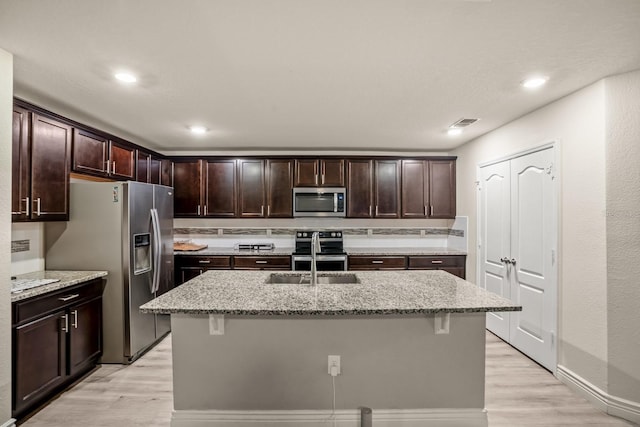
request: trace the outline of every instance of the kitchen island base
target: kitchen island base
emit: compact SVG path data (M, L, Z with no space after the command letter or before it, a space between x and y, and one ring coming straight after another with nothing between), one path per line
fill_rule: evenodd
M171 427L248 427L285 425L315 427L336 425L343 427L360 427L360 408L368 407L373 409L373 422L376 427L451 426L461 427L487 426L487 417L484 409L485 359L485 313L450 313L449 334L435 334L435 314L391 315L312 316L275 315L271 316L224 316L224 335L211 335L209 314L171 314L172 327L174 384L174 409ZM341 374L335 377L335 414L333 410L333 379L328 373L328 355L341 355Z

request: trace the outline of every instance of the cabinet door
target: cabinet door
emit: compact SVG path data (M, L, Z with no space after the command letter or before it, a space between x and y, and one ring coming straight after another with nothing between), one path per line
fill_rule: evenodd
M168 159L164 159L161 161L160 184L163 185L173 187L174 185L174 162Z
M129 180L135 180L135 149L111 140L109 157L110 161L110 175L116 178L121 178Z
M178 274L176 280L176 286L180 285L200 275L205 271L203 268L195 267L182 267L177 270Z
M71 137L72 131L70 127L59 122L34 113L33 118L31 153L31 219L40 220L69 220L69 191L71 151Z
M401 174L402 178L401 195L402 218L426 218L428 214L428 162L421 160L402 160L402 169Z
M107 138L81 129L74 129L73 138L73 164L72 168L74 172L85 173L102 176L107 176L108 147L109 143Z
M210 160L206 161L206 169L204 193L204 202L203 215L213 217L236 217L236 164L235 160L227 159L222 160Z
M12 221L23 221L29 218L31 209L29 184L30 164L29 141L29 127L30 113L25 109L18 107L14 107L13 112L12 141Z
M290 159L275 159L271 160L267 160L266 167L267 191L267 217L292 217L292 194L293 172L293 161Z
M374 216L378 218L398 218L400 215L400 162L396 160L376 160L374 163L375 168L374 179L374 193L375 203Z
M174 163L174 186L175 190L174 205L174 217L191 217L200 216L201 212L201 162L197 160L183 161Z
M353 159L347 161L347 217L352 217L368 218L372 217L372 207L373 203L372 190L372 162L369 160L357 160Z
M66 356L66 334L65 330L68 324L68 317L64 311L59 311L14 329L14 356L13 361L14 379L13 383L14 413L19 414L25 409L45 398L47 393L64 382L66 374L65 366Z
M349 256L348 259L349 270L404 270L406 267L406 256L356 256Z
M295 159L295 182L294 187L314 187L319 185L319 163L317 159Z
M265 217L265 198L264 161L257 159L244 159L238 161L239 190L238 195L238 217Z
M455 218L456 212L456 179L455 160L429 160L429 190L430 208L429 217L434 218Z
M148 182L154 184L161 184L161 170L162 160L152 155L149 162L149 178Z
M101 354L102 350L102 327L101 323L102 315L102 298L100 297L75 306L71 307L69 311L69 346L68 365L69 375L74 375L87 369L87 367L92 366Z
M330 187L344 187L345 183L344 175L345 168L344 159L320 159L320 185Z
M291 270L291 256L234 256L234 269L237 270Z
M142 182L146 183L150 182L150 168L151 154L143 152L139 150L136 150L136 179L138 182Z

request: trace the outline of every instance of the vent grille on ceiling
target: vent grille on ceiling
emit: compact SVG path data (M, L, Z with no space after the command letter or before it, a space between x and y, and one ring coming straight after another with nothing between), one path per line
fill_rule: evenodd
M468 126L478 121L480 119L474 118L462 118L450 125L451 128L463 128Z

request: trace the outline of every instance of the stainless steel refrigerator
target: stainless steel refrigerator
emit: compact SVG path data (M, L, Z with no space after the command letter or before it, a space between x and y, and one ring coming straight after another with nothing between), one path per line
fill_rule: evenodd
M71 182L70 191L70 220L66 222L53 222L45 224L45 268L51 270L108 270L107 282L103 296L103 363L131 363L171 330L169 315L140 314L138 307L173 288L174 280L173 253L173 188L164 186L134 182Z

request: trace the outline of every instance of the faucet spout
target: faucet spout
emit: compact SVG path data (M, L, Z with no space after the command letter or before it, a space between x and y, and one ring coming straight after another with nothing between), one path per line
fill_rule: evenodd
M312 235L311 242L311 286L317 286L317 255L321 250L319 238L319 232L315 231Z

